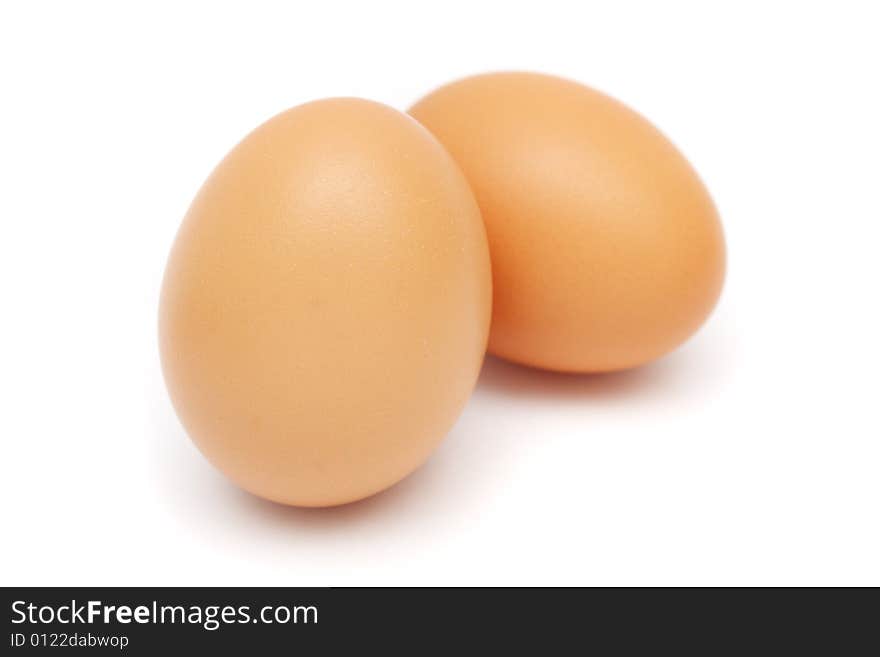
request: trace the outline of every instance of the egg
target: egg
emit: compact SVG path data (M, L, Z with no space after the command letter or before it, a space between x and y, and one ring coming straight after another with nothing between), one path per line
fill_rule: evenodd
M256 128L223 159L198 192L181 225L169 257L162 286L159 316L159 341L163 370L171 400L186 431L206 458L241 488L273 501L300 506L330 506L358 500L391 486L422 464L454 424L474 386L484 356L491 313L491 274L486 235L475 199L458 166L435 138L411 117L383 105L360 99L328 99L294 107Z
M477 198L487 228L492 262L494 300L489 350L500 357L531 366L566 372L603 372L635 367L662 356L686 340L705 321L720 295L725 272L725 244L719 217L712 199L693 168L673 144L644 118L615 99L575 82L540 74L514 72L479 75L448 84L418 101L409 112L439 138L462 168Z

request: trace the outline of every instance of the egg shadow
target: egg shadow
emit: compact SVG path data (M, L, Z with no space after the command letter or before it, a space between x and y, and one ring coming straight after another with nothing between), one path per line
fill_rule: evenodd
M534 400L575 401L579 403L621 401L632 403L669 393L687 380L688 359L681 354L676 354L641 367L617 372L595 373L563 373L537 369L513 363L491 355L487 356L478 383L478 390L494 396L504 396L514 398L529 398Z
M429 461L424 466L391 487L364 499L331 507L296 507L270 501L248 493L227 482L222 482L224 502L259 523L274 526L280 529L294 528L299 531L305 531L315 534L332 534L353 529L359 526L369 526L381 523L386 516L405 516L412 513L419 500L434 494L432 480L437 474L432 472L437 466Z

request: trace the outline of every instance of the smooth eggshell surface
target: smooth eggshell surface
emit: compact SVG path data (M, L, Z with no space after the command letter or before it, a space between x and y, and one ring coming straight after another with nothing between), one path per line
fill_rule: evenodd
M160 350L168 390L183 425L204 455L242 488L273 501L302 506L334 505L360 499L390 486L417 468L451 428L474 386L484 354L491 311L490 266L485 232L476 202L458 167L434 137L411 117L379 104L357 99L329 99L292 108L261 125L230 152L203 185L182 223L168 262L161 295Z
M665 354L687 339L704 321L720 296L725 270L725 243L715 206L696 173L672 143L642 117L614 99L574 82L540 74L502 73L474 76L442 87L415 104L409 112L438 137L461 166L476 195L487 228L493 267L494 302L489 350L512 361L552 370L586 372L617 370L637 366Z

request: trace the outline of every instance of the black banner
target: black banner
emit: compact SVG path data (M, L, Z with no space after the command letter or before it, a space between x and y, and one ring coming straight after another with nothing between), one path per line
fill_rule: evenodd
M719 647L750 651L787 650L797 644L828 648L834 654L857 654L849 649L878 643L868 630L876 625L880 604L876 589L450 589L182 588L3 588L5 630L3 654L67 654L68 650L128 654L220 650L249 655L258 650L336 654L356 649L417 655L443 646L466 654L477 639L492 645L534 646L540 654L566 654L602 645L625 653L649 648L694 648L713 655Z

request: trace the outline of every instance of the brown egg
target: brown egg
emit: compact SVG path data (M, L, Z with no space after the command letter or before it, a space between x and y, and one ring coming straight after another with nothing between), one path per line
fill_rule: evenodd
M256 129L226 156L202 187L186 215L167 263L160 306L160 347L164 373L172 401L185 428L204 455L239 486L267 499L294 505L323 506L353 501L389 487L422 464L454 423L473 388L484 356L491 310L490 266L485 232L474 197L457 165L431 134L409 116L382 105L360 99L332 99L302 105L278 115Z
M436 135L462 167L476 195L488 232L493 272L494 300L489 349L495 354L520 363L559 371L590 372L615 370L637 366L665 354L687 339L703 322L719 298L725 272L725 246L719 218L708 192L681 153L650 123L618 101L574 82L539 74L503 73L474 76L442 87L415 104L409 112Z

